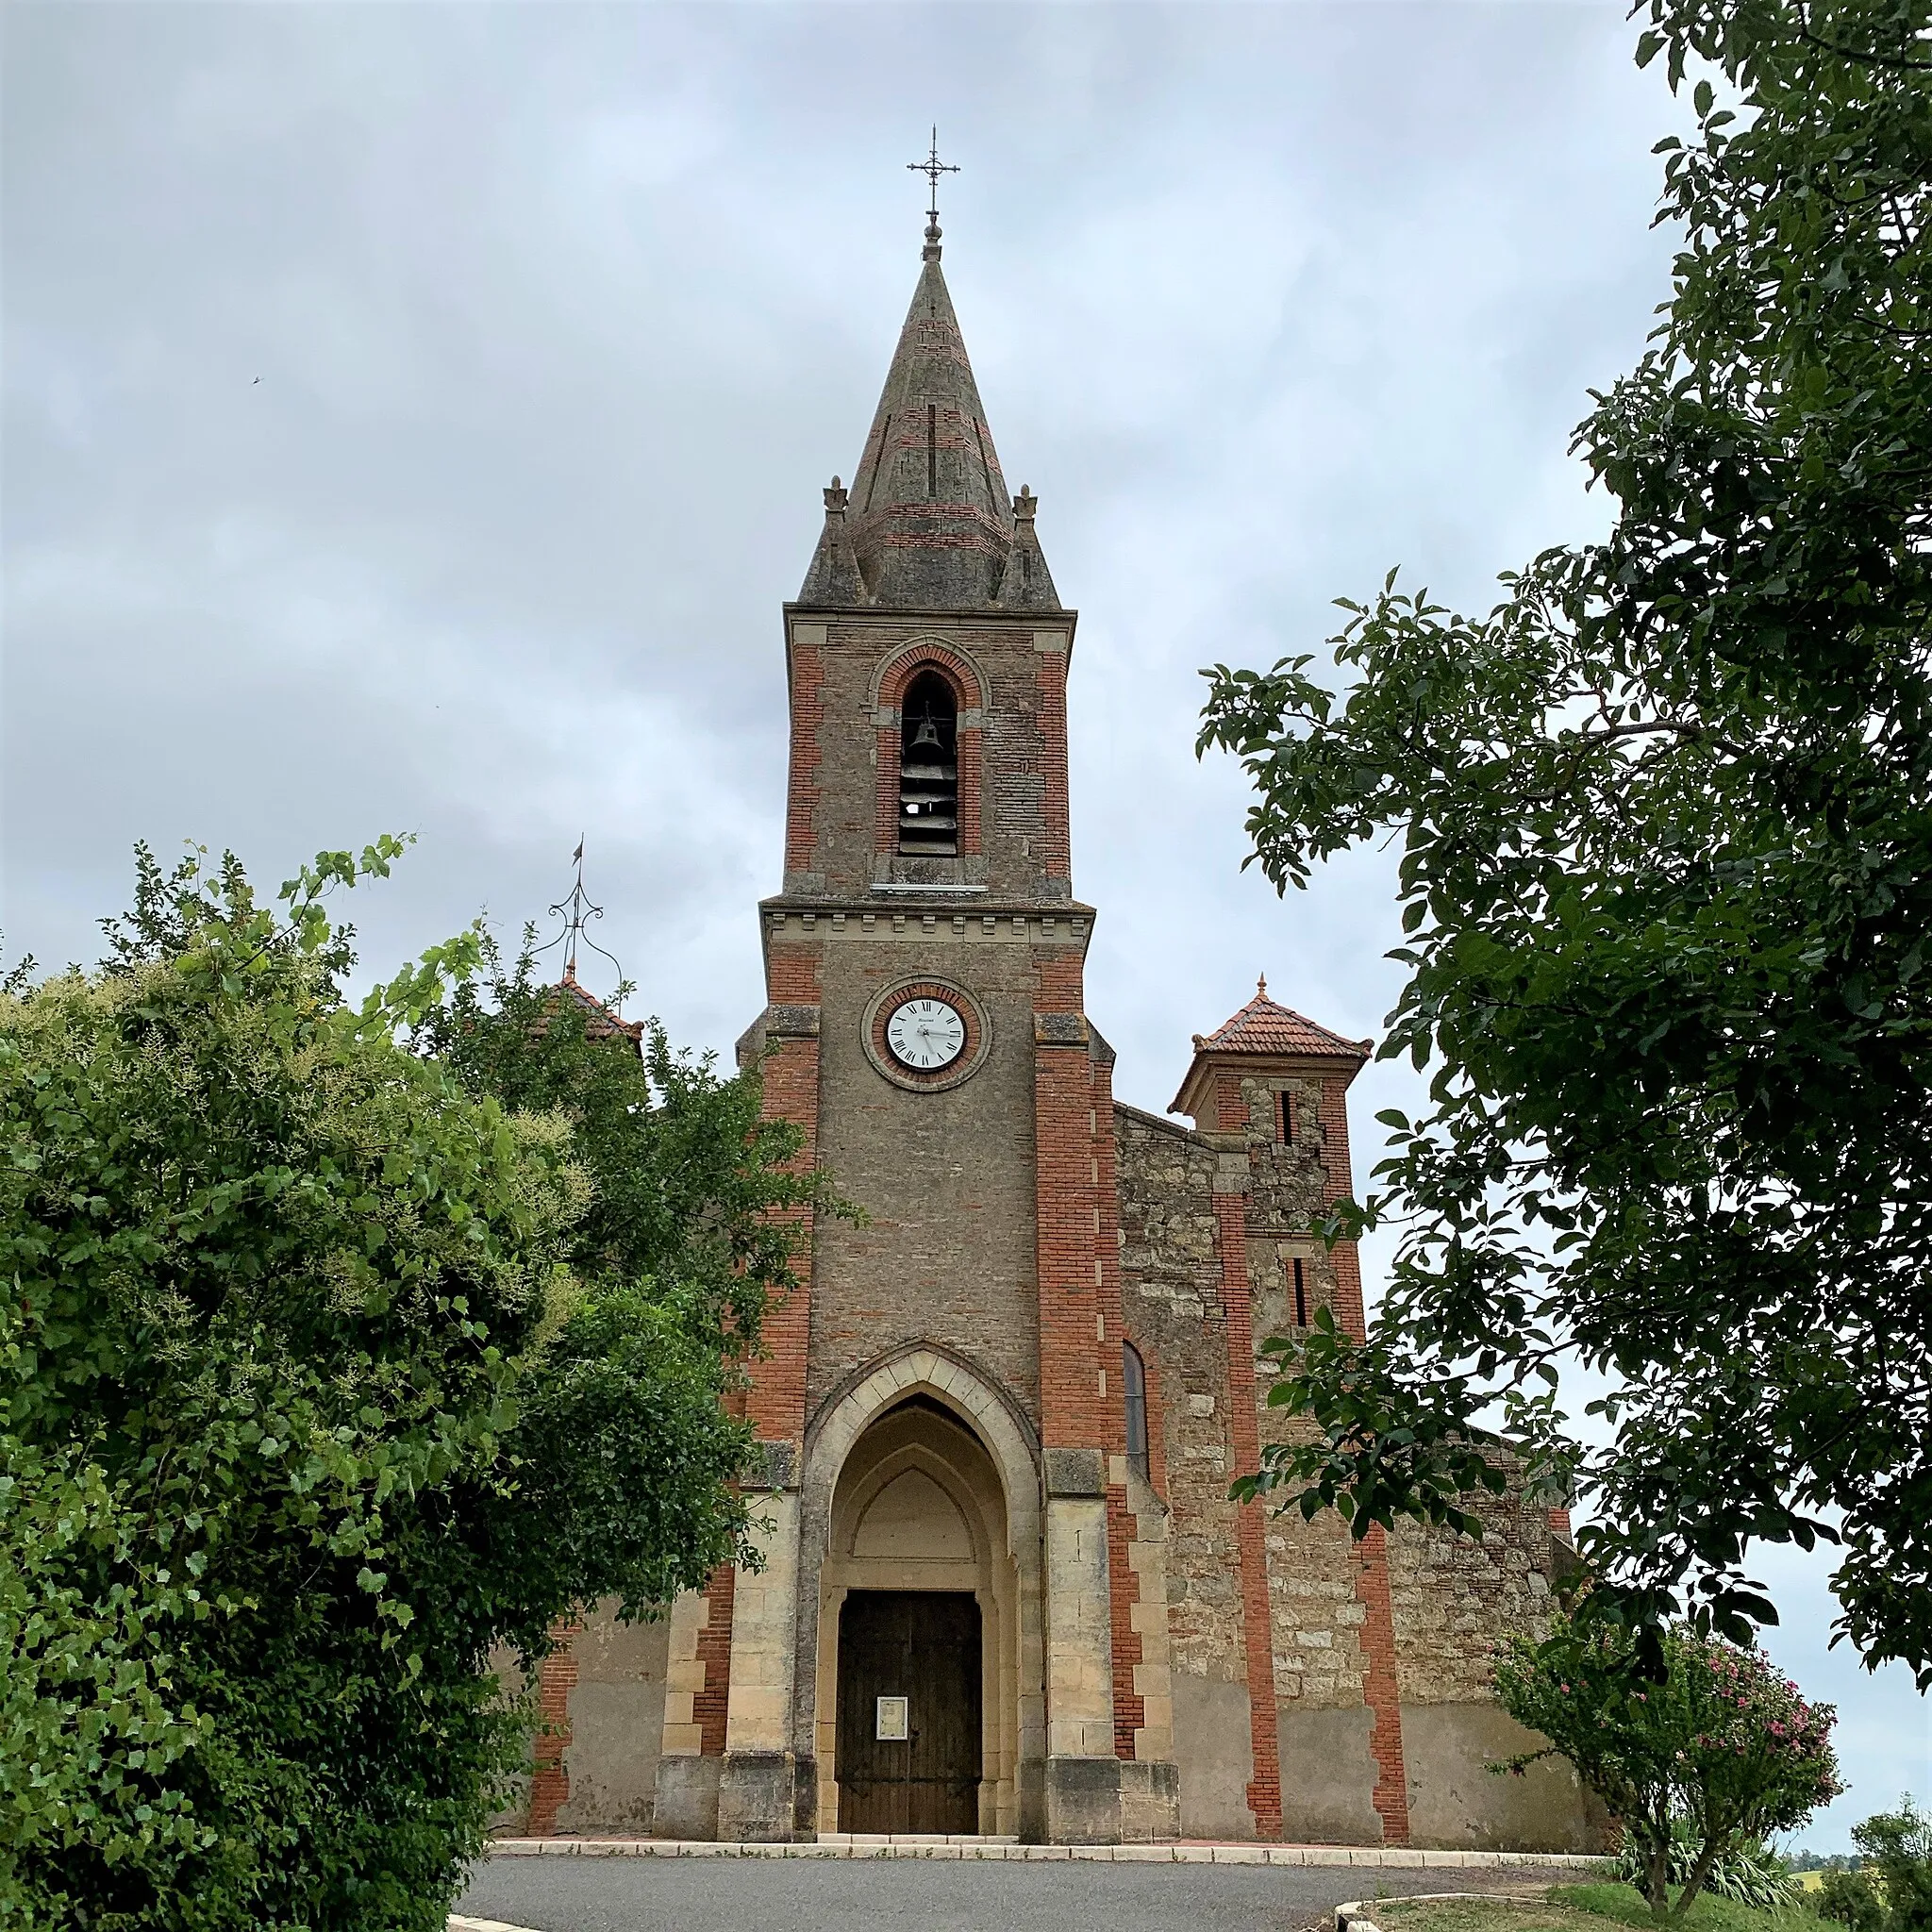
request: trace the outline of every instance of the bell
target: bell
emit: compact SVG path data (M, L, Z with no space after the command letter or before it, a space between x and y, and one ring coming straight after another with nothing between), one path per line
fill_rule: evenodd
M933 717L928 713L919 721L911 743L911 749L918 750L925 748L939 749L941 742Z

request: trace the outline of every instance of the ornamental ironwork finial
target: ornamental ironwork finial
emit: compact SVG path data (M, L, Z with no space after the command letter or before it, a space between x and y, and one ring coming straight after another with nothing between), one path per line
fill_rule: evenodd
M572 857L576 873L572 891L549 908L550 917L561 917L565 923L557 937L537 951L540 955L560 944L564 947L564 974L567 979L575 981L579 942L608 960L616 971L620 985L624 977L619 960L588 937L588 922L604 918L604 909L590 899L584 885L585 839L581 839Z

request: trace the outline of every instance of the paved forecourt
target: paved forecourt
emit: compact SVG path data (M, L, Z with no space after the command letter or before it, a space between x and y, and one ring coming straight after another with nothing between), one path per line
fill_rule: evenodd
M1074 1932L1090 1925L1115 1932L1292 1932L1365 1895L1528 1887L1576 1878L1607 1861L1519 1854L1458 1853L1245 1844L1054 1846L952 1840L723 1845L710 1841L554 1839L499 1842L476 1868L457 1911L465 1918L541 1932L703 1932L703 1928L750 1926L757 1932L818 1932L824 1927L920 1926L922 1932Z

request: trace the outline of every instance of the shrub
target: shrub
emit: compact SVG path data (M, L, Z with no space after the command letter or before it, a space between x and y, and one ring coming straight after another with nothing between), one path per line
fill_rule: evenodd
M505 1702L485 1660L499 1641L539 1657L553 1621L577 1602L609 1594L638 1615L745 1549L745 1511L729 1484L748 1464L750 1433L723 1410L733 1374L679 1281L568 1266L592 1191L562 1115L511 1112L397 1042L479 958L475 935L439 948L353 1008L338 991L350 956L321 905L329 888L385 872L401 846L388 840L361 856L325 855L264 910L231 859L210 879L192 861L166 880L143 853L140 893L107 968L0 990L0 1924L180 1932L432 1932L528 1739L525 1712Z
M1902 1798L1898 1812L1874 1815L1854 1828L1853 1838L1882 1886L1886 1913L1886 1932L1932 1932L1932 1820L1920 1816L1909 1795Z
M1550 1742L1495 1768L1517 1772L1552 1752L1565 1756L1622 1824L1653 1914L1681 1920L1718 1865L1747 1841L1796 1826L1840 1790L1829 1734L1836 1715L1831 1707L1809 1705L1760 1655L1674 1626L1662 1636L1664 1675L1649 1680L1640 1671L1640 1636L1605 1619L1583 1623L1560 1618L1543 1643L1518 1637L1505 1643L1495 1671L1504 1708ZM1679 1880L1672 1869L1680 1827L1697 1846ZM1674 1907L1669 1888L1680 1886Z
M1884 1902L1868 1875L1863 1871L1833 1870L1826 1873L1817 1896L1816 1908L1821 1918L1841 1924L1852 1932L1885 1932L1887 1916Z
M1755 1839L1740 1842L1710 1863L1702 1886L1706 1891L1765 1910L1798 1903L1802 1892L1784 1862ZM1680 1820L1676 1822L1669 1856L1668 1881L1671 1886L1683 1887L1696 1867L1703 1846ZM1619 1878L1643 1891L1646 1888L1649 1869L1637 1839L1626 1834L1617 1868Z

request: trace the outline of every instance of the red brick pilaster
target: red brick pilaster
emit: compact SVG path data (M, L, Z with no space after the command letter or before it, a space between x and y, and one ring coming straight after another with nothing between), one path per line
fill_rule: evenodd
M1039 658L1037 724L1040 733L1043 826L1038 858L1044 877L1055 880L1071 880L1066 685L1068 658L1065 649L1040 651Z
M708 1614L697 1634L696 1656L705 1668L705 1686L693 1696L693 1721L700 1726L700 1751L704 1757L724 1756L730 1684L730 1668L735 1596L735 1566L726 1564L714 1571L705 1590Z
M959 725L957 736L958 847L962 857L979 857L983 851L982 774L984 756L984 731L981 725Z
M1371 1751L1378 1771L1373 1804L1382 1822L1385 1845L1407 1845L1409 1836L1406 1769L1385 1530L1374 1524L1357 1550L1357 1597L1367 1612L1362 1633L1365 1662L1365 1697L1373 1714Z
M1352 1169L1346 1101L1347 1077L1331 1074L1323 1075L1320 1121L1323 1134L1324 1206L1331 1208L1352 1194ZM1358 1341L1365 1336L1365 1302L1357 1244L1351 1240L1337 1242L1329 1253L1334 1280L1334 1317L1344 1332Z
M810 1312L813 1225L809 1208L790 1211L799 1230L792 1261L797 1285L767 1309L762 1333L765 1353L751 1364L745 1413L760 1441L803 1442ZM798 1172L815 1165L821 1048L815 1032L781 1032L763 1068L763 1116L790 1122L801 1129L805 1140L791 1165ZM816 1015L820 995L819 955L814 947L774 943L768 948L768 995L774 1007L799 1008ZM781 1017L779 1027L797 1024Z
M1271 1607L1262 1505L1255 1501L1238 1508L1237 1526L1254 1774L1246 1794L1259 1838L1278 1840L1282 1831L1277 1711L1274 1681ZM1248 1193L1216 1192L1214 1200L1227 1349L1228 1434L1237 1476L1254 1473L1258 1465L1258 1431L1251 1292L1245 1242ZM1239 1100L1239 1081L1230 1074L1220 1081L1224 1104L1228 1088Z
M539 1665L537 1703L541 1727L533 1744L533 1766L526 1829L532 1838L554 1835L558 1811L569 1796L569 1776L563 1759L572 1740L569 1703L579 1674L572 1641L584 1627L579 1620L563 1619L551 1629L558 1645Z
M900 781L902 758L902 727L896 724L876 725L874 755L877 776L874 834L874 851L888 855L897 851Z
M810 1318L812 1216L808 1208L797 1208L785 1217L797 1223L800 1237L792 1263L797 1284L768 1307L762 1325L763 1354L750 1364L745 1414L759 1441L802 1442L805 1429L807 1373ZM787 1040L764 1067L766 1114L790 1120L806 1130L806 1144L796 1160L799 1167L810 1167L815 1158L816 1097L819 1074L819 1050L816 1039Z
M1382 1821L1385 1844L1406 1845L1409 1837L1406 1768L1385 1530L1375 1524L1355 1550L1357 1595L1366 1613L1362 1636L1365 1670L1364 1695L1372 1712L1371 1751L1378 1771L1373 1804ZM1321 1119L1325 1205L1331 1207L1352 1194L1352 1167L1346 1102L1348 1076L1332 1073L1322 1075ZM1340 1327L1358 1341L1366 1334L1365 1304L1357 1244L1345 1240L1330 1250L1335 1285L1334 1313Z
M816 851L815 813L819 795L819 769L822 758L821 729L824 718L824 653L822 645L798 643L794 636L790 652L791 705L791 733L785 863L787 874L811 871Z

